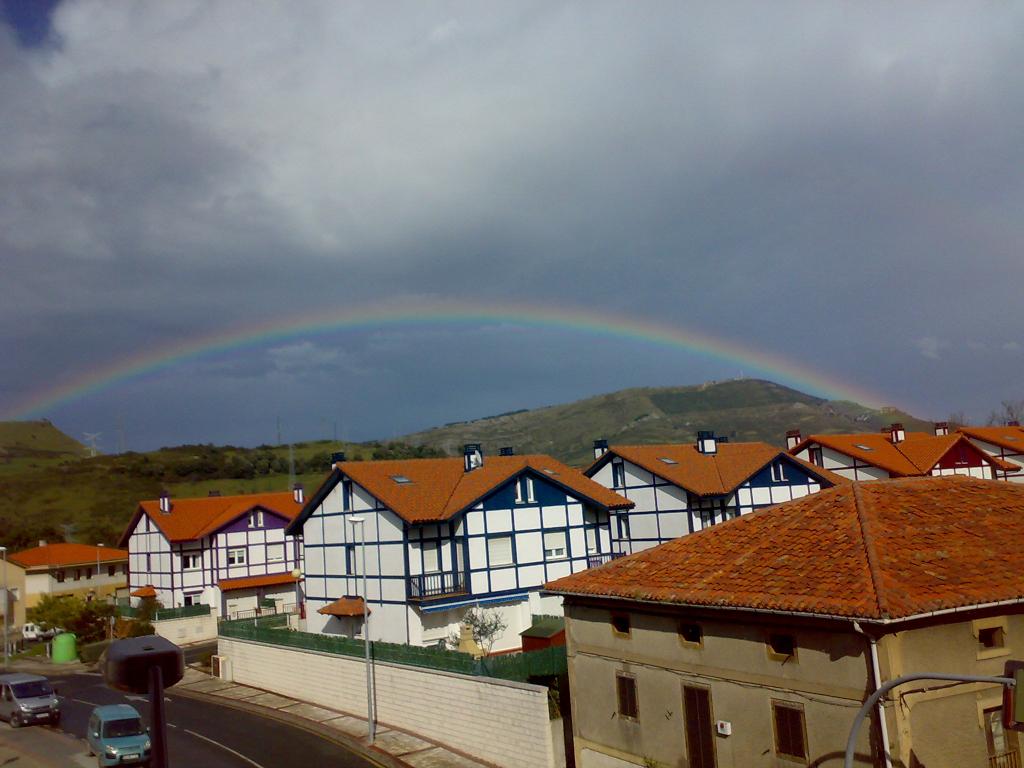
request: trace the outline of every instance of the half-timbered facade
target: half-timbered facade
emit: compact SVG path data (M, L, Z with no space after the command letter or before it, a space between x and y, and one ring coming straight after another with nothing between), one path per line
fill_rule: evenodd
M142 501L120 541L129 550L130 586L133 596L155 596L166 608L206 603L217 614L225 617L256 608L259 599L271 599L284 604L294 604L300 599L298 582L301 565L301 545L294 537L286 535L285 529L301 510L304 502L301 487L291 492L179 499L164 495L159 500Z
M559 614L560 600L540 598L537 591L544 582L610 559L609 513L632 503L548 456L515 456L507 449L500 456L484 458L478 446L468 446L464 458L348 462L338 453L332 473L288 529L303 540L308 631L361 636L364 559L371 639L417 645L434 645L458 635L464 614L472 605L498 608L508 626L492 650L519 648L519 633L531 625L533 614Z
M906 432L901 424L894 424L880 432L849 434L831 434L813 435L803 438L796 429L787 433L787 447L792 455L851 480L859 481L901 477L962 475L982 479L996 479L1015 467L994 455L989 455L964 434L949 432L945 423L936 423L934 433Z
M958 432L965 435L976 445L990 455L1001 460L1005 466L996 471L997 478L1024 484L1024 430L1018 422L1012 421L1004 426L972 427L959 427Z
M612 550L617 554L631 554L703 529L764 507L802 497L845 481L831 473L794 458L778 448L759 442L731 443L709 431L699 433L696 444L624 445L608 446L604 439L594 442L595 462L583 472L602 485L624 496L635 504L631 509L616 511L611 522Z

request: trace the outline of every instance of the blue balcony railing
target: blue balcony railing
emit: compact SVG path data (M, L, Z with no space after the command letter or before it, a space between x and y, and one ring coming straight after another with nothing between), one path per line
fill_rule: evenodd
M409 599L418 601L435 599L451 595L463 593L466 591L464 574L455 571L424 574L410 577L408 581L409 589Z
M620 552L612 552L610 553L589 554L587 557L587 564L588 568L593 568L607 563L624 555Z

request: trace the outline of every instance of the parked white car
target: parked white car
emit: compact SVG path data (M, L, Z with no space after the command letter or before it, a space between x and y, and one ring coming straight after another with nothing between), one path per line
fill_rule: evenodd
M58 634L62 634L64 630L60 628L43 629L40 625L33 623L26 623L22 629L22 635L23 639L32 641L49 639Z

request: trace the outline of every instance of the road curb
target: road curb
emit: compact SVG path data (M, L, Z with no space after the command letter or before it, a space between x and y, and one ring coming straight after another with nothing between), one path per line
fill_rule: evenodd
M259 705L248 703L243 700L231 699L188 689L176 687L168 690L168 695L178 695L248 712L272 719L306 731L332 742L363 758L368 760L383 768L414 768L410 764L386 752L339 733L337 730L294 714Z

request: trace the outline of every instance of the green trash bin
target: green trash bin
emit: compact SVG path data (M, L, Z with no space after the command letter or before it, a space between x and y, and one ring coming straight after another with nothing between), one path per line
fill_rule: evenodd
M78 657L77 653L76 636L74 633L63 633L54 637L52 643L52 652L51 654L53 663L66 663L76 661Z

